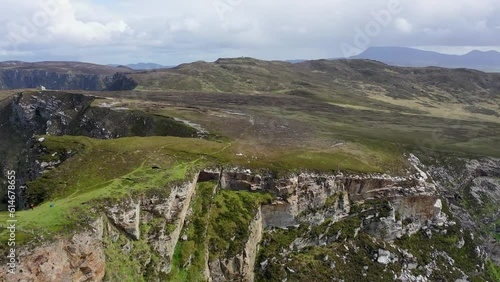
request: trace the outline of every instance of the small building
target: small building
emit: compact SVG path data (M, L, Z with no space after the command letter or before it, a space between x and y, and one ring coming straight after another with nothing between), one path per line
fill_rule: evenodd
M46 88L43 86L41 85L37 87L37 90L42 91L46 91Z

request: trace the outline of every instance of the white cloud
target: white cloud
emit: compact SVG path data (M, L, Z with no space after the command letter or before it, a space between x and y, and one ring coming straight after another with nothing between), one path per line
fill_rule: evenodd
M39 60L69 58L106 63L125 63L137 60L173 64L198 59L212 60L233 55L242 55L268 59L312 58L341 56L340 42L353 42L357 28L364 29L369 22L373 21L373 14L387 9L389 0L319 0L311 1L293 0L195 0L173 1L151 0L39 0L43 2L52 1L67 1L67 5L61 5L57 14L50 17L47 24L37 28L17 46L18 50L35 53ZM471 46L500 46L500 20L497 16L500 12L500 0L401 0L402 12L392 16L390 20L391 24L385 27L370 40L370 45L401 46L434 45ZM1 6L10 8L0 10L0 50L6 50L13 39L11 34L18 35L31 31L24 21L33 22L33 16L43 10L37 1L0 0ZM229 5L222 22L213 6L214 1L218 1ZM0 59L18 59L29 58L20 53L0 52Z
M298 33L305 34L308 32L307 28L303 27L301 27L297 29Z
M395 22L396 26L396 27L400 32L405 33L411 33L413 29L413 27L411 23L406 19L402 18L397 18Z
M488 30L488 26L486 20L483 20L479 21L476 25L476 29L480 31L486 31Z
M194 33L198 31L200 29L201 25L196 19L192 18L184 18L184 19L172 21L169 25L169 31L172 32L189 32Z
M101 22L95 21L83 21L77 18L76 14L75 6L68 2L66 5L61 5L60 10L52 19L51 24L46 28L49 34L49 38L55 39L82 45L96 45L109 43L118 35L125 33L132 33L132 31L125 21L121 20L113 21L105 21Z
M81 45L95 45L111 43L115 35L119 35L126 32L132 32L125 22L121 21L104 23L94 22L82 22L75 19L70 19L62 24L52 25L47 28L52 39L57 39L71 43L75 43Z
M25 6L26 11L24 17L17 20L8 21L6 33L18 39L17 43L26 45L30 44L39 46L45 44L63 44L92 45L106 44L111 42L117 36L123 34L131 34L132 31L125 21L121 20L115 21L83 21L77 18L77 12L73 3L66 0L47 0L39 2L37 5Z
M30 51L25 51L7 50L0 50L0 56L23 56L27 57L35 55L34 54L34 53Z

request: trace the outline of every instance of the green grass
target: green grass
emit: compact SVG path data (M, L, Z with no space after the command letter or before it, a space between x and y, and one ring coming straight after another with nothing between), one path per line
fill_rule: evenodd
M303 169L318 168L323 171L339 170L340 167L345 171L368 172L382 172L384 171L380 168L357 159L346 153L342 152L329 153L327 152L312 152L302 151L294 154L285 156L282 160L283 163L288 164L299 164Z
M320 226L310 227L303 224L298 227L290 227L286 229L276 229L264 233L263 241L256 266L267 260L267 265L265 269L257 268L255 281L282 281L286 278L290 281L329 281L334 278L349 281L388 281L393 279L391 271L400 271L401 267L397 264L391 264L386 267L373 261L373 255L380 248L389 250L394 253L394 249L380 240L375 239L364 233L355 236L356 230L362 222L357 218L351 218L346 220L334 223L329 220ZM301 250L290 250L291 243L298 238L317 240L319 236L334 237L338 234L341 234L337 241L331 243L326 246L319 246L307 247ZM363 266L368 266L370 270L362 271ZM357 246L354 252L352 246ZM363 276L364 271L368 276ZM344 248L349 245L349 249ZM335 267L331 267L333 262Z
M34 210L18 211L16 215L19 230L28 234L43 234L47 236L62 232L69 232L68 227L82 222L86 217L78 219L70 215L79 214L90 215L89 209L100 204L94 200L113 199L119 199L132 193L140 193L156 189L162 189L168 193L168 184L182 181L194 170L202 164L203 153L215 152L221 148L222 144L196 139L184 139L168 137L133 138L125 138L113 140L95 140L89 138L64 136L66 137L47 137L47 147L51 149L64 147L63 142L71 146L75 144L84 148L81 152L65 162L58 168L47 173L37 180L28 184L28 194L35 202L38 198L44 202L37 203ZM7 217L7 213L3 212L0 217L4 222ZM4 230L0 236L6 234ZM39 190L43 193L40 197Z
M184 241L179 241L175 249L172 264L172 269L168 276L168 281L205 281L204 273L206 261L205 258L205 253L208 249L207 231L208 231L209 212L212 206L216 183L212 182L197 183L196 194L191 203L192 214L188 217L187 222L182 231L180 236L187 235L188 240Z
M120 182L114 185L133 186L142 183L143 189L149 185L158 186L163 179L182 179L188 165L182 164L198 158L203 155L212 153L222 148L222 144L195 139L167 137L123 138L112 140L98 140L82 137L65 136L63 137L52 137L47 140L48 144L65 142L68 146L77 143L84 146L84 151L62 165L57 169L46 174L40 179L31 184L36 187L37 182L50 182L50 199L64 198L68 196L102 188L101 186L113 184L113 180L120 178ZM50 145L46 147L52 152L54 147ZM48 188L46 183L41 183L43 187Z
M115 242L111 242L108 236L105 236L104 245L105 243L106 267L105 280L110 281L145 282L142 263L144 263L144 259L153 256L149 246L143 241L128 241L122 236ZM131 244L131 252L127 254L124 254L122 247L127 244Z
M66 226L78 224L68 215L81 213L87 214L89 208L99 205L93 200L100 199L119 199L132 193L139 193L153 189L161 189L171 183L183 180L191 172L205 165L222 164L234 164L246 167L270 168L279 171L286 171L304 169L331 171L336 169L362 171L382 171L379 167L368 165L367 157L363 155L364 150L345 152L317 152L309 154L305 151L274 151L266 157L251 163L238 157L235 145L198 139L170 137L122 138L111 140L98 140L84 137L68 136L57 137L45 136L46 140L42 144L49 155L54 153L61 154L70 150L76 154L57 168L44 174L38 179L28 184L27 196L35 206L35 210L19 211L17 215L19 231L29 234L44 234L49 236L67 230ZM0 213L0 220L7 218L7 213ZM242 204L251 200L242 196ZM0 236L5 236L5 230Z
M447 232L445 235L434 232L430 239L421 231L411 237L406 235L402 238L395 241L396 245L410 251L418 260L419 265L424 265L430 263L433 259L428 255L436 251L445 251L449 256L455 260L455 265L467 274L474 281L484 281L484 277L485 273L477 272L477 265L481 265L482 261L477 255L474 241L467 232L463 233L460 232L460 226L456 225L447 228ZM453 272L453 274L446 274L434 272L432 278L436 280L447 279L451 277L458 279L462 277L461 272ZM466 244L460 249L456 246L462 237ZM444 266L448 262L443 262Z
M18 228L22 231L32 234L43 234L50 235L62 231L67 231L66 227L81 223L82 218L79 219L71 215L75 213L81 213L90 209L99 205L94 200L99 199L118 198L128 195L133 191L143 191L148 188L162 187L175 180L183 180L187 169L185 163L160 172L152 171L150 169L140 168L131 173L93 187L83 192L77 192L71 195L64 197L52 199L36 206L34 210L19 211L15 214L18 221ZM6 213L1 213L0 218L6 217ZM137 174L142 172L144 176L136 177Z
M500 281L500 266L496 265L491 259L488 259L487 262L487 270L489 274L491 281Z
M483 85L480 75L459 70L419 70L410 75L407 70L365 61L316 61L299 64L261 61L250 58L222 59L213 63L198 62L163 71L141 73L133 75L143 89L151 90L144 94L155 96L154 103L169 102L169 98L158 99L162 92L182 93L183 98L173 97L174 102L189 101L190 106L203 108L198 112L201 116L198 121L210 129L210 124L203 121L212 117L207 109L230 108L270 120L280 118L307 123L313 132L331 131L333 140L346 140L360 138L375 139L393 143L401 143L428 150L465 152L469 154L500 156L500 152L496 145L500 140L495 133L499 132L498 113L499 98L494 94L497 87L490 83ZM193 91L214 94L208 99L202 99L198 104L188 93ZM243 102L238 106L234 103L224 104L230 100ZM261 101L271 98L269 103ZM290 129L298 131L302 128Z
M243 140L232 145L230 149L221 154L220 157L225 162L239 165L245 167L257 169L267 168L279 172L302 171L306 170L326 172L339 171L344 171L360 173L384 173L400 174L403 170L408 168L408 162L404 159L403 154L400 148L393 144L385 144L386 147L375 145L375 141L368 145L348 142L332 148L324 149L282 148L250 145ZM236 153L243 154L243 156L237 156Z
M210 256L210 261L220 258L230 258L243 251L245 245L249 237L249 228L250 223L255 216L259 206L265 203L270 203L273 198L271 194L254 193L243 191L236 191L220 190L215 197L210 214L210 219L209 223L208 236Z

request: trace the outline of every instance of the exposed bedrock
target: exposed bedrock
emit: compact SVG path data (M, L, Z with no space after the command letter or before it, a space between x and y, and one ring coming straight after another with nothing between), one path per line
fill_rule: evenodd
M101 218L91 224L91 228L86 231L75 234L70 238L59 240L49 243L44 243L38 246L21 249L18 255L20 259L17 265L16 275L7 275L7 264L2 264L0 271L4 276L2 281L36 281L41 282L64 281L75 281L79 282L96 281L102 281L105 274L106 262L103 243L103 220Z
M107 90L112 91L133 90L138 86L137 82L122 73L106 74L65 73L39 69L2 69L0 72L0 90L17 89L22 89L35 88L42 86L52 90L79 90L96 91Z
M209 262L209 281L217 282L230 281L245 281L247 282L254 281L254 271L259 245L262 239L263 230L262 213L261 207L259 208L254 218L248 227L249 231L249 236L244 248L240 253L233 257L227 258L220 258Z
M398 221L406 219L411 221L414 225L410 233L417 231L426 221L439 220L442 206L439 199L434 185L423 180L417 176L395 177L384 175L347 175L343 174L331 175L305 172L284 177L276 178L271 174L263 174L254 173L248 169L232 168L222 172L220 183L222 189L268 192L278 197L273 205L267 205L263 207L264 226L284 227L293 225L303 222L314 224L321 224L326 218L333 218L338 220L348 215L353 204L362 203L368 200L385 199L389 201L391 213L387 215L395 226ZM400 235L405 231L393 232ZM397 221L394 215L398 214Z

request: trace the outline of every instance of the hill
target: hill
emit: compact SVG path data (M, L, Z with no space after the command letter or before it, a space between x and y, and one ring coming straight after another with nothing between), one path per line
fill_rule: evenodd
M360 135L412 144L431 139L434 145L490 155L499 155L492 147L487 145L492 139L473 138L473 133L488 128L496 129L499 125L499 105L500 75L465 69L453 70L433 67L429 68L406 68L390 66L379 62L362 60L311 61L295 64L276 61L260 61L248 58L236 59L221 59L213 63L199 62L182 65L172 69L137 73L129 75L139 84L133 94L123 93L124 97L131 95L147 100L153 98L155 102L168 101L174 104L201 108L220 107L235 108L239 112L252 114L256 111L265 116L273 112L271 119L282 118L289 121L313 123L324 132L330 131L343 136ZM452 131L446 128L455 124L473 131ZM202 122L214 119L201 113L197 121ZM441 133L439 138L421 136L432 136L435 131Z

